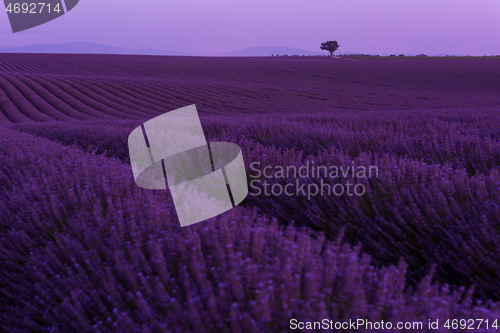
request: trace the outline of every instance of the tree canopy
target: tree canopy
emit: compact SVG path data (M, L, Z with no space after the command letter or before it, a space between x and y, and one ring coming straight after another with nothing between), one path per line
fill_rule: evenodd
M320 48L322 49L320 50L326 50L330 52L330 56L334 57L333 56L333 53L338 50L338 49L340 46L337 41L328 41L323 43L322 43Z

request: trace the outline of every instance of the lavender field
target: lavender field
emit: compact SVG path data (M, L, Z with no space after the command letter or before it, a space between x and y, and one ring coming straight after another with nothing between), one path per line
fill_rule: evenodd
M406 322L455 319L480 319L500 322L500 59L333 59L324 57L222 58L86 55L44 55L0 54L0 326L3 332L290 332L290 319L305 321L364 319L372 321ZM208 141L235 142L242 148L250 184L256 161L261 166L350 165L375 165L380 177L360 180L367 191L361 196L249 195L240 206L212 220L181 228L170 196L164 191L142 189L135 185L128 154L127 138L132 130L150 118L190 104L197 106ZM319 177L300 178L300 184L321 186ZM273 185L296 180L272 176L267 180ZM391 329L386 332L436 332L426 329ZM495 327L476 327L475 332L497 332ZM454 332L470 331L459 325ZM332 186L339 180L326 179Z

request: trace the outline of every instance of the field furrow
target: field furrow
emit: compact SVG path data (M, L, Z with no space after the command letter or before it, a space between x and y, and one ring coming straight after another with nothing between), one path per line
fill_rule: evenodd
M109 82L105 84L101 81L92 83L96 86L110 94L115 96L128 102L131 108L134 105L141 108L143 110L150 110L146 112L152 115L164 112L165 109L155 101L154 105L150 103L144 98L136 93L129 94L129 92L125 88L126 84L121 84L114 82Z
M118 109L131 115L134 115L140 117L150 117L152 114L150 109L133 103L127 100L109 92L98 85L96 81L90 81L83 79L78 82L78 86L81 87L82 91L87 91L89 96L94 96L98 99L104 104L115 107ZM75 89L78 89L75 82L73 80L72 82L68 82L68 84L74 84Z
M45 87L36 81L32 78L28 77L20 77L19 79L32 89L51 106L65 115L73 119L78 120L78 119L83 120L91 119L91 117L86 114L80 112L61 100L55 95Z
M3 90L10 100L23 115L30 119L34 121L46 121L54 119L46 115L41 112L28 101L25 96L5 78L0 75L0 89Z
M89 96L84 93L85 89L84 87L80 86L77 88L73 87L67 80L63 79L50 79L51 82L69 94L77 100L86 105L102 113L102 114L122 118L134 118L134 116L128 113L125 113L110 107L96 100L95 96ZM79 81L77 80L71 80L74 81Z
M41 77L31 78L36 82L43 86L56 97L68 105L75 110L92 118L99 118L101 117L108 118L111 117L96 110L95 110L81 102L76 99L67 92L59 87L58 85L53 83L50 77L43 78Z
M6 77L13 86L21 92L26 99L38 110L42 113L56 120L71 120L71 118L56 109L42 98L33 90L17 77L13 76Z

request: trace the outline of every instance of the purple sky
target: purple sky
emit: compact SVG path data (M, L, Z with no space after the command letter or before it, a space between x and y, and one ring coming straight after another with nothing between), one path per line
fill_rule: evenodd
M5 11L0 12L0 47L10 47L43 43L62 43L78 41L97 43L131 49L150 48L195 53L223 53L256 46L284 46L317 51L320 43L326 40L337 40L342 47L338 51L380 54L399 53L494 55L500 54L500 0L134 0L81 0L76 8L63 17L25 32L12 35Z

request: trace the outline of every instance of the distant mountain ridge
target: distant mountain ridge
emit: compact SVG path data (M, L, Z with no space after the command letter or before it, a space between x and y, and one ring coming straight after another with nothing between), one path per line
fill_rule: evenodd
M325 52L318 52L287 47L270 47L266 46L256 47L252 47L227 53L198 54L192 53L183 53L169 50L141 49L134 50L93 43L81 42L72 42L63 44L42 44L28 45L19 47L7 48L0 48L0 53L58 53L81 54L119 54L142 55L148 55L199 56L231 56L235 57L242 56L265 56L278 55L315 55L328 54Z
M267 46L251 47L231 52L223 53L192 53L153 49L149 48L145 49L128 49L100 44L84 42L71 42L63 44L37 44L11 48L5 47L0 47L0 53L39 53L74 54L112 54L145 55L185 56L204 56L227 57L268 57L272 55L297 55L301 56L328 55L327 51L313 51L287 47L275 47ZM358 54L355 52L348 52L340 50L334 54L340 55ZM438 55L428 55L431 56L444 56L447 54L440 54ZM412 56L417 55L405 53L406 56ZM382 56L389 56L389 54L379 54ZM401 53L395 53L396 56ZM461 57L466 55L457 55Z
M133 50L99 44L80 42L70 42L72 43L60 44L41 44L29 45L12 48L0 48L0 53L57 53L90 54L120 54L143 55L184 55L184 54L172 51L163 50L145 49Z
M323 52L319 51L318 52L287 47L276 47L262 46L260 47L252 47L228 53L219 54L225 56L265 56L278 55L276 54L282 55L286 54L287 55L316 55L327 54L327 52Z

